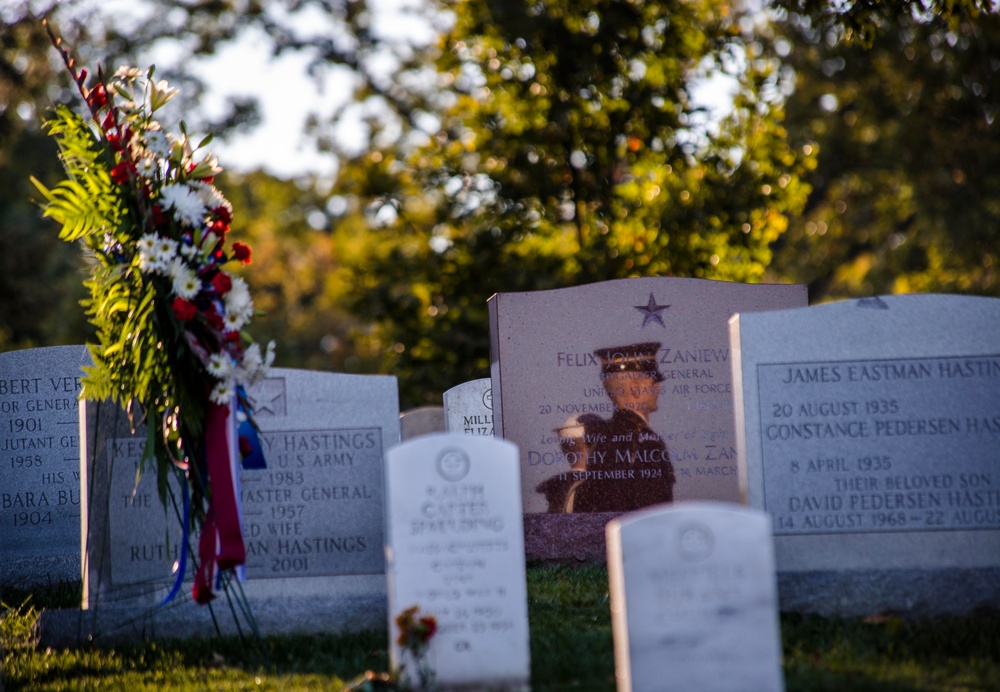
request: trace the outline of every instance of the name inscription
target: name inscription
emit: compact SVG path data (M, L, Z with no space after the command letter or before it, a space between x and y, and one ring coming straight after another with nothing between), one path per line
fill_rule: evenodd
M1000 356L758 365L765 506L774 517L776 535L1000 528L1000 468L995 451L1000 440Z
M247 573L253 578L313 577L346 574L375 574L384 570L382 520L382 440L379 428L364 429L261 432L261 442L267 461L267 469L240 471L240 486ZM163 565L176 558L168 553L163 537L163 510L157 498L153 474L145 474L136 488L121 479L132 474L119 474L115 481L118 492L113 498L112 543L123 547L112 553L113 570L119 574L152 578L164 576ZM116 465L124 459L136 463L141 455L144 441L134 438L109 440L109 454L116 455ZM154 527L158 517L161 528L143 536L133 528L148 520ZM178 539L171 524L171 546Z
M0 378L0 467L4 468L2 489L0 493L0 532L4 533L5 550L37 551L40 530L51 540L59 534L59 540L68 539L64 547L71 548L79 530L79 442L78 429L79 393L82 387L81 376L48 376Z

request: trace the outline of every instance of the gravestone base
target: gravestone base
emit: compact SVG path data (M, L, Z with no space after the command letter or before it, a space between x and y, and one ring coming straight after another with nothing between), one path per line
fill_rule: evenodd
M968 614L978 609L1000 610L1000 568L976 568L958 569L861 570L839 571L778 572L779 605L781 611L845 618L884 615L918 618Z
M539 513L523 515L525 534L526 560L548 563L573 565L586 564L598 565L606 563L607 556L605 538L605 528L608 522L622 515L621 511L573 514Z
M183 596L165 607L142 609L131 607L109 607L90 610L68 609L42 611L39 623L39 646L59 648L132 643L136 641L211 637L218 635L211 611L223 636L235 636L241 634L252 635L243 616L237 624L225 595L221 593L212 603L212 608L195 604L186 591ZM329 593L310 596L297 595L293 598L282 596L248 596L251 611L261 635L320 634L336 634L384 628L387 616L386 594L367 592L331 598Z

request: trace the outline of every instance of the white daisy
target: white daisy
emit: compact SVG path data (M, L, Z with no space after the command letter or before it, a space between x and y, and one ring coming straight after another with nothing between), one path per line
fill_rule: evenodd
M171 146L168 137L163 131L159 129L159 125L155 121L150 123L146 130L145 135L146 146L158 157L165 158L169 157Z
M173 239L157 236L156 240L151 253L156 263L161 265L166 270L176 255L177 251L177 242Z
M136 67L125 65L121 65L112 76L117 79L128 80L133 80L142 76L142 72Z
M232 368L232 363L230 358L227 354L221 353L215 353L210 356L207 369L210 374L217 379L224 380L231 374Z
M230 404L235 392L235 388L232 381L228 380L218 382L210 393L210 400L215 403L221 406Z
M175 294L185 299L190 300L197 296L201 290L202 286L201 282L193 270L192 270L181 262L177 262L182 266L176 273L173 279L173 289Z
M245 325L248 320L248 316L245 313L236 311L228 311L228 309L223 318L224 326L224 331L236 331L241 329Z
M155 233L146 233L141 236L137 244L137 246L140 252L153 253L157 243L158 237Z
M138 173L143 177L147 179L152 178L158 170L157 160L151 155L146 155L138 159L137 168Z

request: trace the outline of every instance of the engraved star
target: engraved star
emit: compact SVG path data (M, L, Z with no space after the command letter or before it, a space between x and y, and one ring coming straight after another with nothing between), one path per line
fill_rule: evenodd
M665 326L661 313L670 307L670 305L658 305L651 291L647 305L641 306L632 306L636 309L644 313L642 328L654 321L664 328Z
M283 408L283 400L285 393L283 385L283 381L279 378L267 378L261 385L261 390L255 398L254 404L254 408L256 416L266 415L277 416L279 411Z

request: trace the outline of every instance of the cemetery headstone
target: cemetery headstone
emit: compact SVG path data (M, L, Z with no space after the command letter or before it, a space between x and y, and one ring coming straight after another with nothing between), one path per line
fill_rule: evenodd
M0 528L0 586L25 586L80 580L80 511L78 405L83 366L91 362L84 346L59 346L0 353Z
M436 433L445 431L445 415L443 407L435 406L424 406L405 411L400 415L399 422L401 440L408 440L421 435Z
M735 502L739 500L727 321L733 313L806 306L806 288L801 285L753 285L694 279L659 277L617 280L571 288L524 293L499 293L490 298L491 368L495 434L519 445L528 557L541 559L605 561L604 527L611 516L658 503L691 499Z
M734 378L737 389L737 426L742 488L751 506L765 510L773 516L782 609L848 616L890 611L929 615L1000 605L1000 451L1000 299L941 295L906 295L877 297L765 314L740 314L731 320Z
M385 621L383 478L384 449L398 442L398 397L395 377L348 375L278 368L247 392L254 401L267 468L240 470L244 538L247 552L245 592L262 632L331 631L355 621L368 628ZM187 634L213 634L207 610L190 602L190 583L180 593L175 608L155 609L171 588L181 532L174 510L165 511L158 500L154 474L145 473L136 487L135 470L144 442L144 432L132 436L123 413L116 405L86 403L85 530L84 534L85 566L84 603L100 636L108 636L115 623L104 626L104 621L136 619L147 634L176 609L189 618Z
M783 686L780 631L770 517L764 513L729 504L693 502L647 509L610 521L607 527L608 570L618 692L659 692L694 690L720 692L781 692Z
M489 689L527 689L530 666L526 586L517 449L511 443L491 438L449 433L421 437L388 450L386 462L387 522L388 541L386 545L392 665L407 661L397 641L399 630L395 618L415 605L419 614L436 618L438 628L427 653L427 661L442 688Z
M481 436L493 436L492 382L490 378L483 378L464 383L446 391L443 396L446 431Z

